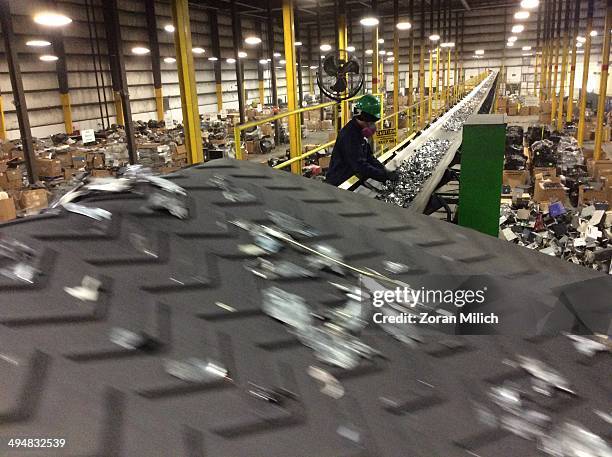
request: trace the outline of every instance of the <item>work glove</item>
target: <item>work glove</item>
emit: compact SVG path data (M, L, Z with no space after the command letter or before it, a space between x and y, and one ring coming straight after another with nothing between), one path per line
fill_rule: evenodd
M387 179L392 182L396 182L399 181L400 178L399 173L397 170L387 171Z

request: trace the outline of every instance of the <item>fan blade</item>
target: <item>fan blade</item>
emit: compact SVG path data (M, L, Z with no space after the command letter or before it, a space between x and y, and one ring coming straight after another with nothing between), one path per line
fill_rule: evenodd
M338 69L338 73L342 74L351 73L359 73L360 69L358 62L354 60L349 60L349 61L345 63Z
M338 62L337 64L336 56L327 56L324 61L323 64L323 69L327 75L332 76L337 76L339 71Z
M341 93L345 91L347 87L347 81L346 76L342 75L340 76L339 76L336 82L332 87L331 85L331 90L332 90L338 93Z

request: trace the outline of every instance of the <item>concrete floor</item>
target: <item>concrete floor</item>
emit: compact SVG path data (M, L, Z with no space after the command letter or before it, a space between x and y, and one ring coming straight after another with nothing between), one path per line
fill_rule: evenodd
M270 153L264 154L247 154L247 160L262 163L266 163L271 158L284 156L289 149L289 144L282 144L274 147ZM319 145L328 142L331 131L307 131L303 139L302 137L302 146L310 144Z

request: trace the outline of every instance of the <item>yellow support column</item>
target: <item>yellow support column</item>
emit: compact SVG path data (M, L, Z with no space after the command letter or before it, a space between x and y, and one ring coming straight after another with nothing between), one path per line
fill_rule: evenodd
M603 36L604 40L602 56L602 62L600 80L600 87L598 97L597 119L595 136L594 155L594 160L600 160L602 155L603 131L604 123L605 105L607 90L607 82L609 70L610 54L610 34L612 26L612 1L608 0L608 3Z
M419 66L419 110L418 128L423 129L425 122L426 111L425 110L425 70L424 72L425 64L425 46L424 41L425 40L421 39L420 53Z
M344 53L340 57L346 58L348 61L348 52L345 50L348 45L348 34L346 20L346 16L342 11L338 18L338 45L340 50L344 50ZM341 123L342 127L347 124L350 118L349 106L349 102L345 100L341 102L340 107L340 115Z
M587 14L587 25L585 31L585 39L583 61L583 69L582 82L579 103L579 120L577 134L577 140L579 147L583 146L585 127L585 116L587 96L587 86L589 71L591 46L592 38L590 34L593 28L593 6L594 0L589 0Z
M222 85L221 83L220 83L216 83L215 88L216 92L217 108L218 112L221 112L223 109Z
M293 0L282 0L283 28L286 68L287 94L288 110L291 111L298 109L297 91L297 84L295 46L294 17ZM292 114L289 119L290 158L294 158L301 155L301 134L300 115ZM302 169L302 161L299 160L291 164L291 169L292 173L301 175Z
M429 56L429 85L428 108L428 122L432 123L431 122L432 118L432 112L433 90L433 58L434 54L430 49Z
M371 57L372 59L372 93L378 93L380 81L379 80L379 66L378 43L378 26L372 28L372 33L371 37L372 41L372 48L373 52Z
M394 32L393 39L394 37L393 54L393 82L394 86L393 97L393 111L395 114L394 119L396 132L395 133L395 144L397 144L399 139L399 84L399 32L398 28L394 26ZM399 17L399 0L394 0L394 25L398 23Z
M441 92L442 86L440 76L440 48L438 45L436 48L436 108L434 111L437 115L439 110L441 97Z
M446 93L446 107L448 108L450 105L450 93L451 91L450 86L450 82L451 60L451 52L449 47L448 49L448 63L446 77L446 89L445 87Z
M123 126L125 125L123 113L122 102L121 95L119 91L115 91L114 94L114 102L116 114L116 123L119 125Z
M154 90L155 94L156 106L157 120L160 121L164 120L163 103L163 99L162 88L155 88Z
M575 46L575 42L571 42L573 48L572 51L572 55L570 67L570 78L568 92L568 96L566 114L566 120L568 123L572 121L573 117L573 99L575 83L575 70L577 58L577 47Z
M564 106L565 84L567 74L568 52L568 48L570 36L569 22L570 20L570 2L568 1L566 5L565 16L565 27L563 42L563 49L561 69L559 94L557 106L558 111L556 116L557 122L556 127L558 131L562 131L564 118L563 114Z
M175 30L175 46L177 62L185 138L188 159L191 164L202 162L203 158L202 136L200 122L193 56L188 5L188 0L172 0L172 11ZM241 160L240 144L236 144L236 158Z
M0 94L0 139L5 140L6 138L6 130L5 117L4 113L2 96Z
M65 127L66 134L71 135L73 132L73 128L72 115L71 110L70 97L69 93L63 93L65 94L60 93L60 100L62 105L63 115Z

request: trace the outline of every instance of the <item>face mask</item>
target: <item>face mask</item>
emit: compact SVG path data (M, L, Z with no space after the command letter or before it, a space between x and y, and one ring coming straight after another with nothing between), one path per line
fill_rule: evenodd
M374 123L369 123L368 126L363 128L361 132L362 132L362 134L365 138L369 138L373 136L375 134L376 130L376 124Z

